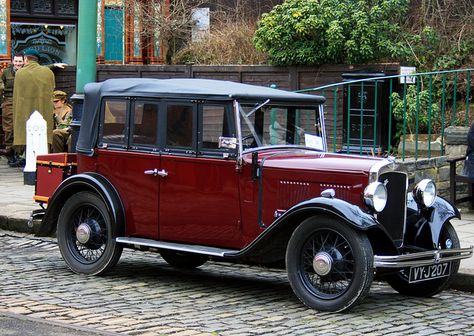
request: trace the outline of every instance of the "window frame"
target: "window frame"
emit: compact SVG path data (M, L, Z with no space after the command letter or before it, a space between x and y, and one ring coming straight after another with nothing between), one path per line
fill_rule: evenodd
M162 123L163 116L163 105L161 99L155 99L136 97L131 100L130 108L129 137L128 150L133 151L158 152L160 152L162 147L160 144L162 143L160 140L161 132L160 128ZM133 139L135 127L135 106L140 103L146 104L147 103L156 105L158 108L155 127L156 137L154 144L134 144Z
M105 96L101 98L98 134L97 147L103 149L110 149L124 151L154 153L161 153L182 156L220 158L222 159L237 158L238 154L238 148L218 148L216 149L203 147L203 130L204 110L205 106L212 106L223 107L223 122L221 126L224 132L225 127L230 135L235 138L238 143L236 123L232 103L228 101L202 100L196 100L173 98L126 97ZM191 146L187 147L173 146L167 144L168 107L173 105L190 107L192 115L192 125ZM135 127L135 108L139 103L148 104L155 104L158 108L155 127L156 131L156 140L154 144L142 144L133 142L133 138ZM112 142L104 141L105 109L106 104L111 101L118 102L122 102L126 104L123 142Z
M198 127L197 152L199 156L217 158L237 158L237 144L235 149L225 148L219 148L215 149L203 147L203 139L204 133L203 129L204 123L204 106L220 106L224 107L224 122L221 127L227 127L229 133L235 137L237 143L237 133L235 125L232 102L226 101L225 102L219 101L214 101L211 100L207 101L200 101L198 104Z
M102 97L100 104L100 112L98 134L98 139L97 144L98 148L108 148L118 150L123 150L125 151L129 149L130 122L130 97ZM124 140L122 144L115 142L105 142L104 139L105 112L105 107L107 101L116 101L125 102L126 106L125 112L124 135Z
M159 127L159 134L160 132L159 141L160 147L164 153L175 154L179 155L192 156L197 156L197 140L197 129L196 125L197 121L197 104L191 100L170 98L172 99L163 99L162 102L163 106L161 119L162 121ZM167 144L168 132L168 106L171 105L191 106L192 120L192 131L191 146L189 147L171 146Z

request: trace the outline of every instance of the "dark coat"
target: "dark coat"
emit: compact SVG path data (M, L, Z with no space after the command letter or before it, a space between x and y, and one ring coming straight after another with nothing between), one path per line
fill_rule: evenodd
M464 169L464 175L466 175L472 178L474 178L474 121L469 130L467 140L467 144L466 159Z

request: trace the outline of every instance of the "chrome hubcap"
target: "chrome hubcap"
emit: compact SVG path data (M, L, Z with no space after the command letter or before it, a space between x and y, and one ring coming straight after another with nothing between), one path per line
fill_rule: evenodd
M445 244L447 249L451 249L453 246L452 240L448 238L447 240L446 238Z
M320 252L315 255L315 256L313 260L313 268L317 275L322 276L329 274L332 268L333 260L331 256L328 253L324 252Z
M77 239L81 244L85 244L89 241L91 234L91 229L89 225L84 223L79 225L76 231L76 235Z

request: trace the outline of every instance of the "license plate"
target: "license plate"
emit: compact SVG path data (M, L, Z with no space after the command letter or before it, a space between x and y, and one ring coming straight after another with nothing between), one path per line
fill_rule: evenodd
M414 283L434 279L449 276L450 272L450 263L448 262L446 263L441 263L433 265L422 266L410 267L409 282Z

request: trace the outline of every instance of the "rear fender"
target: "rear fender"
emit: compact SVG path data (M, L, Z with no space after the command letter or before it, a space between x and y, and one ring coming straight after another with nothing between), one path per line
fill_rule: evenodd
M56 230L58 218L61 210L66 201L75 193L83 191L90 191L102 198L108 209L113 223L117 228L117 234L122 235L125 228L125 218L122 203L117 191L109 181L101 175L94 173L86 173L82 174L77 174L70 177L63 181L58 187L51 198L49 200L47 208L36 236L50 236L54 234Z

